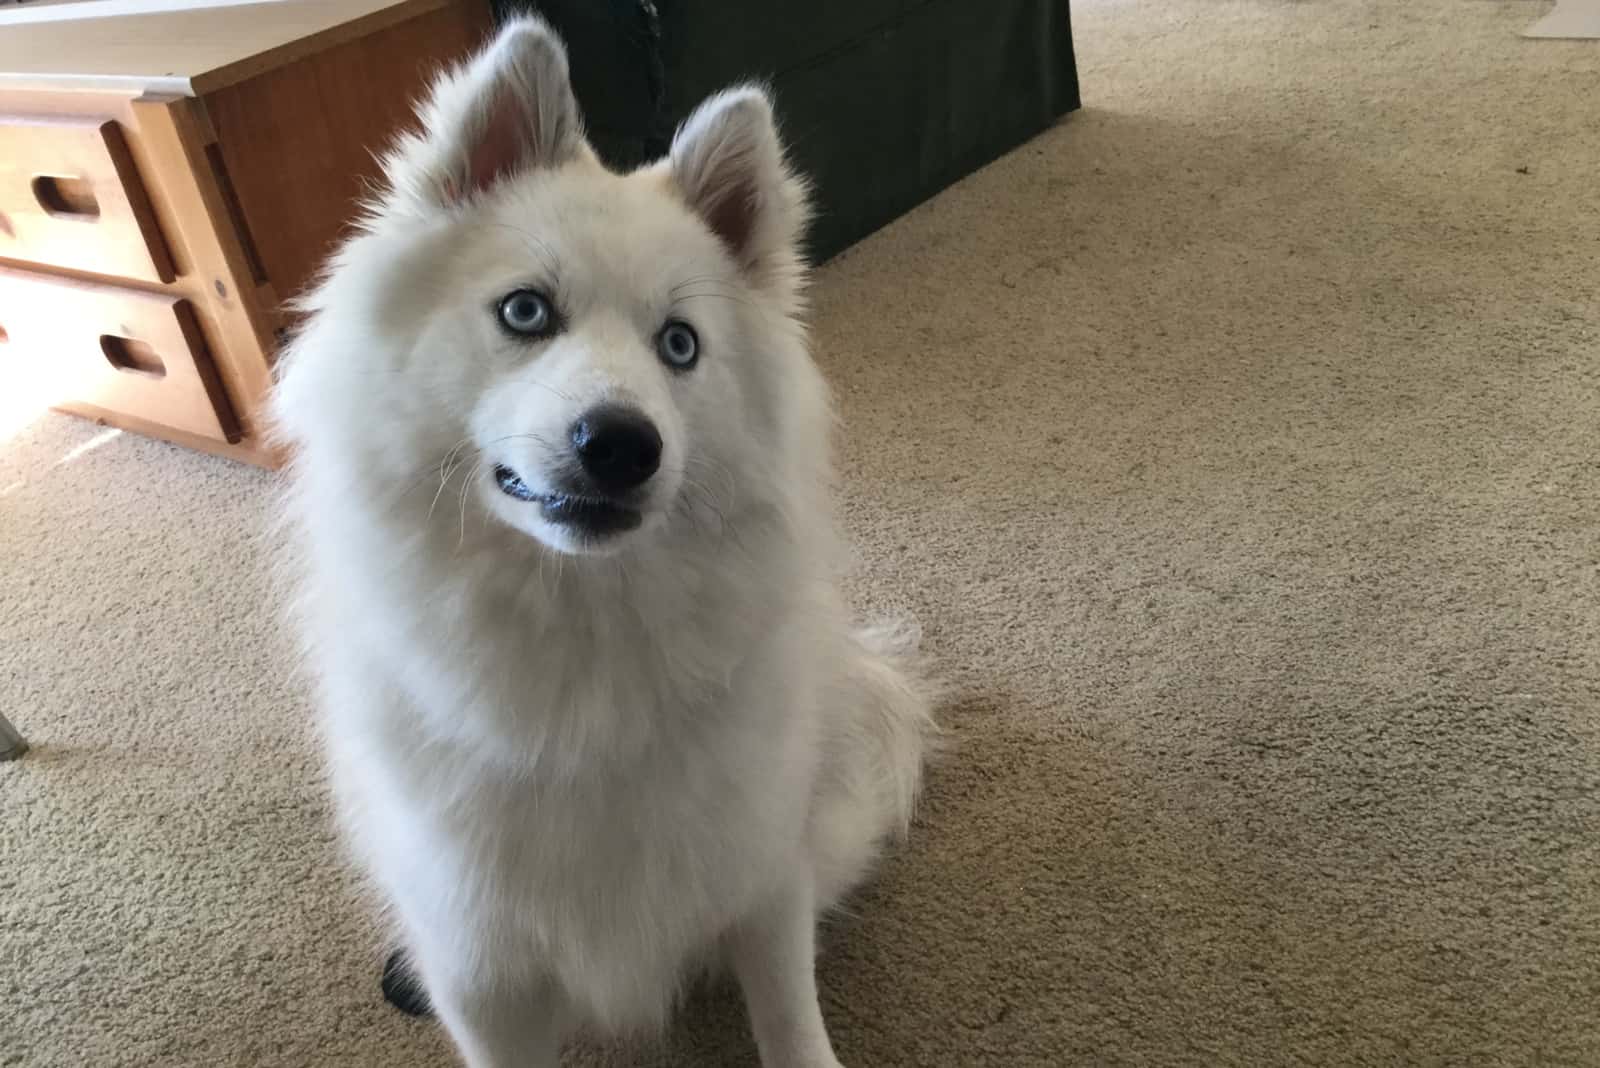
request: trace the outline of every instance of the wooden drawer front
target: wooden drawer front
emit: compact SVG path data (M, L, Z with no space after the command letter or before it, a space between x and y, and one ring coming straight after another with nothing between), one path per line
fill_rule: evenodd
M173 263L117 121L107 119L0 116L0 256L84 271L166 283L174 279Z
M132 416L219 441L239 441L239 430L189 302L182 298L0 270L0 391L8 375L25 375L53 402L69 408L79 405Z

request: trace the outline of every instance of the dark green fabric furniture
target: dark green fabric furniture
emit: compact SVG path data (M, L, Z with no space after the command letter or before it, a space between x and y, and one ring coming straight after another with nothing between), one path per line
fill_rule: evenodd
M500 14L529 9L540 11L568 41L574 85L596 146L614 166L629 166L664 153L674 128L703 96L738 81L760 80L772 87L794 161L815 183L819 216L810 236L813 258L824 259L1037 133L1080 104L1066 0L540 0L499 0Z

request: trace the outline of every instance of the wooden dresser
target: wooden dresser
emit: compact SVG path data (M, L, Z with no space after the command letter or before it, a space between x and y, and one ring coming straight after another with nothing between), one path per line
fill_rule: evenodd
M288 319L283 302L303 289L350 219L354 203L376 174L373 155L411 115L411 105L438 66L471 50L492 31L488 0L272 0L191 10L6 24L0 15L0 394L25 390L44 403L120 427L251 462L271 465L277 459L259 434L274 352Z

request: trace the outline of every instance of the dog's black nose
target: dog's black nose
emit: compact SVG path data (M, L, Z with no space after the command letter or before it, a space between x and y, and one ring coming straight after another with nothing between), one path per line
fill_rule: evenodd
M612 405L602 405L586 413L570 429L570 440L586 475L603 492L619 492L635 488L649 479L659 468L663 442L655 426L639 411Z

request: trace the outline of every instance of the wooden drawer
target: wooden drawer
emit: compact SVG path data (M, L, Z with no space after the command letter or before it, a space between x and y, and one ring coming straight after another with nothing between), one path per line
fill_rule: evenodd
M59 406L116 422L119 414L217 441L238 442L240 431L190 303L181 297L0 270L0 384L10 375L28 376L30 388Z
M376 150L414 122L408 102L423 92L432 73L478 46L494 26L489 0L284 0L280 2L117 15L66 18L0 27L0 406L30 411L48 405L218 455L273 466L287 458L264 433L274 351L291 315L283 301L303 291L359 211L358 200L378 173Z
M114 119L0 115L0 256L89 272L164 283L173 281L175 268L118 123Z

